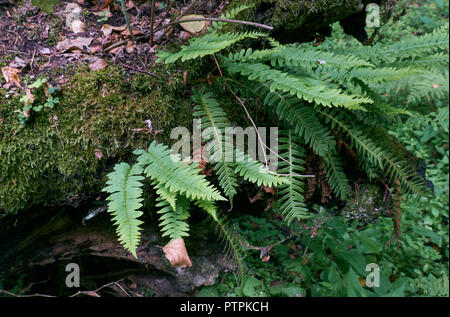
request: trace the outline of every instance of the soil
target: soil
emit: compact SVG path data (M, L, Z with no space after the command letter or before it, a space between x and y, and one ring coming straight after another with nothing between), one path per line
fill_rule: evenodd
M26 0L21 4L5 1L0 2L0 66L9 66L20 69L20 78L46 76L59 85L66 83L74 66L81 64L90 65L95 69L96 61L100 59L118 65L131 74L138 73L153 74L152 69L155 59L156 48L166 45L171 42L184 41L193 36L177 25L167 27L164 31L154 34L154 43L149 44L151 19L150 1L126 1L128 18L135 37L133 41L126 27L124 16L119 3L112 1L90 1L86 0L62 1L53 7L53 12L49 14L32 5L32 0ZM163 3L156 2L155 25L163 25L169 22L171 18L185 12L188 7L181 1L176 1L169 11ZM191 7L189 11L213 17L220 15L228 1L222 1L218 4L214 1L197 1L195 9ZM74 11L69 9L71 5L79 6L80 10L79 19L85 26L84 32L75 33L70 24L66 21ZM76 41L80 39L90 39L90 44L80 48L63 46L65 40ZM7 83L1 78L2 87L14 92L16 87ZM109 33L105 30L108 26L116 28ZM109 17L102 16L100 12L108 12Z

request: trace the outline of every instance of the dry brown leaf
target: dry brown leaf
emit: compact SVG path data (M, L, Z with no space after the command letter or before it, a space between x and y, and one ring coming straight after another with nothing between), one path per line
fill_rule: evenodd
M182 238L175 239L164 247L163 246L163 251L167 259L168 259L172 266L177 267L191 267L192 265L191 261L187 252L184 241Z
M108 24L104 24L101 29L101 30L105 36L111 35L110 34L114 31L121 32L125 30L128 27L125 25L116 27Z
M201 31L202 31L206 24L205 21L190 21L192 22L188 22L180 23L180 26L187 31L191 33L197 33ZM204 16L200 15L186 15L180 19L180 21L198 18L204 18Z
M24 103L26 107L27 106L30 105L34 102L35 98L31 92L32 91L28 88L25 88L25 91L27 98ZM26 117L28 117L27 114Z
M268 255L264 256L261 260L263 262L268 262L270 259L270 255Z
M81 33L86 31L86 27L84 23L85 22L83 22L79 20L73 20L71 24L71 28L74 33Z
M131 53L133 52L136 47L136 44L132 41L127 41L126 48L125 46L125 51L130 54Z
M17 68L22 68L26 66L28 62L27 62L24 60L18 57L15 57L15 60L9 64L10 67Z
M90 54L94 54L98 53L102 51L102 49L101 45L97 45L93 47L92 47L90 51Z
M109 50L109 53L114 54L115 54L121 50L125 48L125 45L122 45L113 49Z
M3 76L6 81L7 84L15 83L18 87L21 87L19 76L19 74L21 71L22 70L12 67L8 66L1 68Z
M107 63L101 58L99 58L94 61L94 62L89 65L89 67L91 71L95 71L100 70L106 67L107 67Z
M273 188L272 187L262 186L261 186L264 190L266 193L275 194L275 192Z
M130 33L127 27L124 31L120 32L121 35L125 37L129 37L130 35ZM133 35L141 35L144 33L138 30L133 29L133 31L132 29Z
M90 45L93 39L94 38L90 38L78 37L79 38L71 39L66 39L60 42L58 42L56 46L56 50L60 52L71 50L75 50L77 49L82 50Z
M50 97L51 94L50 94L48 90L50 87L50 86L46 81L43 85L44 91L44 93L47 98Z
M125 4L127 5L125 5L127 9L130 9L137 6L136 5L132 0L130 0Z

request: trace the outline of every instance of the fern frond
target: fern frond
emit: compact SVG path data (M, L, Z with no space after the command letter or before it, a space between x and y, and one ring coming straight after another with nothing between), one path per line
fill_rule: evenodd
M237 155L235 173L238 174L246 180L256 184L260 187L262 185L268 187L275 187L288 181L286 178L282 176L275 175L266 168L261 162L252 160L248 155L244 155L237 150Z
M158 183L163 184L167 190L184 195L188 198L193 200L197 199L212 200L226 200L220 194L215 187L206 180L205 176L198 173L202 170L192 164L187 165L182 162L179 155L171 155L170 150L166 145L158 144L154 140L147 150L137 150L133 152L138 156L137 162L140 166L145 167L144 171L147 176Z
M166 201L172 208L172 209L176 209L176 204L178 196L175 192L172 192L165 187L166 186L155 181L153 184L154 185L159 198Z
M288 182L279 187L279 192L278 207L280 214L285 217L285 221L289 224L295 219L299 220L309 218L308 212L305 204L304 203L303 188L304 186L303 179L300 175L304 171L303 164L305 163L303 159L304 155L304 151L301 145L302 143L300 138L296 136L292 130L288 130L284 131L279 131L279 154L284 160L279 161L279 168L278 172L281 174L287 174Z
M110 194L107 198L108 204L108 211L113 217L112 222L117 226L116 231L119 237L120 243L137 259L136 250L140 240L140 234L142 221L138 219L143 213L139 210L142 206L142 185L141 181L145 178L142 175L142 167L136 164L131 167L126 163L121 163L114 166L114 171L108 174L107 186L102 190Z
M413 59L418 56L431 55L438 51L448 47L449 41L448 32L449 24L446 23L432 32L421 36L411 36L411 37L402 39L402 40L389 45L381 43L378 43L371 47L365 46L363 48L359 47L350 51L353 54L357 55L366 60L369 60L373 63L377 64L390 63L407 59Z
M296 135L304 139L318 155L322 156L335 147L336 143L329 129L322 125L311 108L300 101L295 97L293 97L288 94L277 91L271 92L268 84L264 82L258 81L256 86L249 88L255 95L259 96L266 106L273 108L280 119L284 121L285 125L294 131Z
M182 48L178 52L172 53L159 50L157 62L164 62L167 64L176 62L179 58L183 62L187 60L195 59L216 53L234 44L239 41L250 38L253 39L268 36L264 33L253 31L250 32L217 34L216 32L209 33L201 37L196 37L190 40L189 45L180 47Z
M350 139L351 145L355 147L363 164L365 159L380 169L391 183L396 178L400 179L403 194L416 194L419 196L430 196L430 191L423 180L413 171L409 169L408 163L397 157L386 149L378 142L369 139L363 131L355 125L347 124L342 115L333 111L329 113L321 110L316 110L323 115L327 122L331 122L331 126L345 132L345 136ZM362 164L363 168L366 165Z
M286 92L303 100L320 105L331 107L344 107L350 109L365 110L360 104L368 103L372 103L371 99L366 97L344 94L340 89L327 87L325 83L314 78L305 76L301 77L272 68L267 65L259 63L234 62L236 63L225 62L225 67L230 73L234 74L238 73L246 77L250 80L258 80L269 84L271 92L277 91Z
M228 10L220 16L221 18L226 19L234 19L242 12L246 10L254 7L254 5L250 4L244 4L237 7ZM211 25L212 26L207 29L211 32L212 31L217 31L222 29L222 27L227 23L225 22L219 22L213 21Z
M348 193L348 189L349 183L346 175L343 170L343 165L341 159L335 154L328 153L322 158L326 168L326 174L328 181L328 183L331 187L336 195L342 200L346 200Z
M216 204L214 202L201 200L195 202L196 205L205 211L210 215L214 222L217 231L219 236L219 241L224 244L224 254L231 260L233 265L237 270L236 278L237 276L238 280L246 270L244 260L246 254L245 250L243 246L243 240L226 217L219 217Z
M215 163L214 172L218 175L220 187L224 190L225 195L229 197L231 205L233 204L233 196L237 193L236 189L238 185L235 173L234 174L235 164L230 161L234 158L227 157L227 153L233 155L234 151L234 147L232 143L226 139L225 128L230 127L226 114L219 105L217 101L210 92L206 92L203 90L199 92L194 92L193 101L197 104L194 108L194 112L193 116L201 119L201 130L210 129L210 133L203 138L208 142L207 150L211 155L210 160Z
M189 202L183 195L179 195L176 200L176 205L174 209L166 200L160 197L156 200L160 201L155 206L161 208L156 212L162 216L159 219L160 223L159 226L161 226L162 237L169 236L171 241L178 238L182 238L188 236L189 227L186 221L190 217L189 206Z
M438 121L447 133L449 130L449 108L448 106L445 108L443 108L439 110L436 117L437 121Z
M349 78L357 78L367 84L380 83L384 83L388 82L397 81L408 76L423 73L423 71L417 69L401 68L400 69L392 67L380 67L375 69L367 68L360 68L352 70L350 72L348 75Z
M292 67L298 67L310 69L321 67L344 69L348 69L356 67L374 67L373 64L358 57L349 54L347 55L339 55L314 48L303 49L296 44L287 46L279 45L271 49L259 50L254 51L251 49L243 50L238 53L229 55L229 59L235 62L241 61L244 62L252 61L257 62L261 62L270 61L271 65L275 66L277 65L281 67L287 66Z

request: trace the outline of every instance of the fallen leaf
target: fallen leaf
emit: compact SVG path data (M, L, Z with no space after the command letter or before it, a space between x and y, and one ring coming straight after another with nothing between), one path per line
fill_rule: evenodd
M262 186L262 187L266 193L275 194L274 189L272 187Z
M109 53L114 54L118 53L119 51L125 48L125 45L122 45L113 49L109 50Z
M18 57L15 57L15 60L8 65L14 68L22 68L26 66L27 64L27 62L22 59Z
M19 73L22 71L19 69L8 66L1 68L3 76L7 84L14 83L19 87L21 87L19 76Z
M84 23L85 22L83 22L79 20L73 20L71 24L71 28L74 33L81 33L86 31L86 27Z
M137 6L136 5L132 0L129 0L126 4L125 6L128 10Z
M62 52L70 50L74 50L77 49L82 50L90 45L93 39L94 38L90 38L78 37L79 38L71 39L66 39L62 41L57 43L56 48L57 51Z
M106 0L102 1L98 1L97 7L93 10L97 11L105 9L105 8L110 6L112 2L112 0Z
M270 255L268 255L264 256L261 260L263 262L268 262L270 259Z
M41 54L48 55L52 52L51 51L49 48L39 48L39 51Z
M193 33L197 33L201 31L202 31L206 24L205 21L190 21L192 22L188 22L180 23L180 26L187 31ZM200 15L186 15L180 19L180 21L198 18L204 18L204 16Z
M106 67L107 67L107 63L101 58L99 58L94 61L94 62L89 65L89 67L91 71L95 71L100 70Z
M99 45L95 45L97 46L92 47L90 51L90 54L94 54L98 53L102 51L102 47Z
M170 243L163 247L163 251L167 259L168 259L172 266L177 267L191 267L192 265L191 261L187 252L183 238L177 238L170 242Z
M112 13L110 12L110 8L108 7L100 11L94 12L92 12L93 14L102 18L108 18L112 17Z
M80 18L80 14L82 10L82 9L78 4L74 3L71 3L67 4L64 10L64 14L66 15L65 22L66 27L70 29L74 20L79 20Z
M110 34L114 31L121 32L125 30L126 29L126 25L116 27L108 24L103 24L101 30L105 36L111 35Z
M133 52L136 47L136 44L132 41L128 41L125 48L125 51L130 54L131 53Z
M130 33L127 27L124 31L120 32L121 35L125 37L129 37L130 35ZM144 33L138 30L132 29L133 35L141 35Z
M95 149L94 152L95 155L98 160L99 160L101 159L103 155L101 151L99 149Z
M24 101L25 106L31 105L34 102L35 98L31 92L31 91L29 88L25 88L26 97ZM28 117L27 114L26 117Z

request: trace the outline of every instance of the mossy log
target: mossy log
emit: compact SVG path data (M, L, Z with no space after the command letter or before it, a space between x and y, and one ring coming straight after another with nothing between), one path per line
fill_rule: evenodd
M115 231L106 212L98 215L83 224L81 220L87 209L66 207L62 209L47 209L35 212L35 218L20 219L19 224L15 223L20 215L10 215L0 225L0 250L0 289L11 290L15 287L21 286L19 291L26 294L39 293L62 296L68 296L77 292L96 289L109 282L120 280L127 284L134 284L133 289L147 288L153 291L155 296L181 296L192 295L200 286L213 284L220 272L232 269L231 264L224 257L208 224L202 223L192 224L191 235L185 242L193 266L185 268L173 268L163 254L162 247L167 241L160 236L158 227L149 225L152 221L147 221L143 228L141 243L137 250L138 259L134 257L121 246L117 239ZM65 270L68 263L76 263L80 269L80 288L68 288L65 283L65 279L68 274Z
M139 148L146 148L153 139L168 141L171 128L175 126L189 126L191 113L189 98L183 98L175 87L179 78L163 73L157 78L145 75L129 76L117 67L111 66L103 70L92 72L84 68L78 69L71 79L56 95L61 101L52 109L45 108L40 112L33 112L29 120L24 124L19 123L18 115L14 110L21 110L24 106L20 99L20 95L8 98L5 90L0 92L0 215L28 208L33 205L44 204L74 203L82 196L90 196L100 191L105 183L105 174L116 162L132 160L132 151ZM34 104L44 103L45 95L37 95Z

